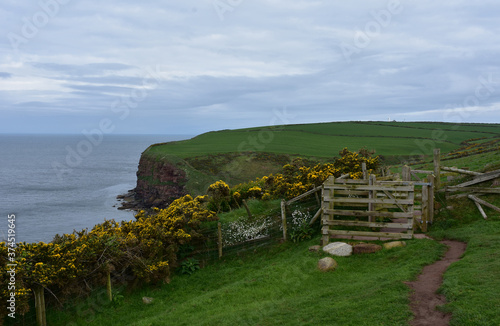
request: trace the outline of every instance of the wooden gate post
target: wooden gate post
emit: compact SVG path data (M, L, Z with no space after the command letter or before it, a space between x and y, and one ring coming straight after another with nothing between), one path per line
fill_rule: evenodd
M111 278L111 274L110 269L108 264L107 277L107 293L109 301L113 301L112 286Z
M405 181L411 181L411 168L409 166L405 165L402 168L402 180Z
M433 174L427 176L428 182L432 184L431 185L429 188L429 195L428 193L429 199L429 204L428 202L429 208L429 212L428 217L429 221L431 224L433 223L435 206L434 202L435 198L435 193L434 189L435 183L435 178Z
M218 247L219 259L221 259L222 255L222 237L221 224L222 223L218 222Z
M45 303L44 296L44 290L43 286L39 285L36 285L33 290L34 291L35 301L36 315L37 325L40 326L47 326L46 319Z
M434 167L435 185L435 189L436 191L440 189L441 185L441 178L440 173L441 169L440 160L440 150L441 149L437 148L435 149L434 150L434 159L433 157L434 163Z
M373 185L375 184L376 180L376 176L372 174L372 175L369 176L368 185L374 186ZM376 192L377 191L371 190L369 192L369 198L372 199L376 198L377 197ZM368 211L372 212L375 211L375 204L373 203L369 203L368 206ZM373 222L375 221L375 217L373 216L369 216L368 219L369 222Z
M281 204L282 225L283 231L283 241L286 241L287 239L287 230L286 211L286 203L284 199L282 199Z
M428 207L429 199L429 188L431 188L427 185L423 185L422 188L421 217L421 228L423 232L427 232L428 215L429 211L429 205ZM428 182L428 180L424 178L424 182Z

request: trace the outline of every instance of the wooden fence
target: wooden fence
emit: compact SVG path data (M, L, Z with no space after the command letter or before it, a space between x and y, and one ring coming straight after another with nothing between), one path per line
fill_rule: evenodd
M366 180L354 180L329 177L323 185L322 200L322 244L326 245L333 234L347 237L356 236L365 236L381 238L397 238L410 239L413 235L413 227L415 192L415 186L413 182L407 181L377 181L373 175ZM373 229L380 229L374 232Z

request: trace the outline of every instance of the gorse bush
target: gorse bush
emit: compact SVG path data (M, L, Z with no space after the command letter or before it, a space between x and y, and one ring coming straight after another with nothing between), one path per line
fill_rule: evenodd
M57 294L58 301L62 302L74 294L80 295L88 293L90 288L105 284L106 276L109 271L117 278L125 278L147 283L161 282L169 278L172 268L177 267L177 255L180 246L199 241L203 241L203 237L198 231L202 222L217 220L215 213L205 208L205 199L201 197L192 198L188 195L176 200L166 209L156 209L149 213L141 210L136 216L136 221L124 221L120 223L110 220L97 225L90 231L85 230L55 237L53 243L18 243L16 250L16 312L22 315L29 311L29 301L31 297L31 290L38 284ZM11 276L7 272L7 245L3 242L0 247L2 271L0 277L2 284L1 300L5 303L10 294L7 285ZM0 318L4 317L7 312L4 304L2 305Z
M294 159L291 163L284 165L282 173L268 175L249 182L238 185L229 190L229 197L224 197L224 203L232 207L239 207L244 199L253 198L266 200L283 198L290 199L295 197L322 184L330 176L338 177L344 174L349 174L349 178L358 179L363 178L362 163L366 164L368 173L374 173L378 168L380 164L379 156L371 157L371 153L364 149L361 149L358 154L345 148L339 152L340 157L335 159L333 163L327 163L312 165L310 161L299 158ZM219 202L221 196L215 191L210 191L218 195L212 195L211 202ZM210 186L209 189L221 189L220 181ZM219 203L217 207L222 207Z

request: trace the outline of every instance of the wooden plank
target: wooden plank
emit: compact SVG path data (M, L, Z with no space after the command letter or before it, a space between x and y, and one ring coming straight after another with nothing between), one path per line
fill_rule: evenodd
M455 186L456 187L465 187L476 184L491 180L496 178L500 177L500 172L496 172L498 173L490 174L486 174L476 177L472 180Z
M342 179L338 178L336 179L335 180L335 184L367 184L367 180L359 179Z
M378 185L340 185L336 184L334 185L325 185L325 188L329 189L340 190L344 190L367 191L390 191L403 192L414 191L414 185L392 185L388 184Z
M385 194L391 199L397 199L389 192L384 190L384 194ZM401 204L396 203L396 205L401 211L406 212L406 211L403 206L399 205Z
M477 172L473 171L466 170L453 167L446 167L442 166L441 169L442 170L453 172L470 175L477 176L483 175L484 173ZM430 172L429 174L431 174Z
M331 198L326 201L341 204L343 203L347 205L344 206L349 206L348 204L350 203L361 204L361 203L366 204L372 203L377 204L393 204L395 205L400 204L404 205L413 204L413 199L388 199L372 198L374 199L368 198L348 198L345 197L341 198Z
M309 223L309 225L312 225L318 218L321 214L322 214L323 210L324 209L320 208L313 217Z
M416 179L416 180L421 181L421 178L416 174L418 173L415 173L412 169L411 174L411 176Z
M431 174L435 171L425 170L421 170L415 169L411 171L414 173L427 174Z
M500 212L500 208L494 205L479 198L473 195L468 195L468 199L469 198L473 200L478 203L488 207L496 211Z
M339 220L335 220L333 221L329 221L327 225L334 226L336 225L345 226L366 227L383 228L408 229L413 227L413 223L395 223L373 222L357 221Z
M474 202L480 213L483 217L485 219L487 219L487 216L482 207L477 201L474 201Z
M407 212L392 212L370 211L365 211L345 210L341 210L337 209L331 210L330 209L326 211L330 214L341 216L350 216L355 217L370 216L377 217L400 218L411 218L413 217L413 213Z
M308 196L322 189L322 186L319 186L306 192L286 202L286 205L290 205L292 203Z
M337 195L343 195L350 196L348 195L355 196L367 196L369 195L369 191L365 191L349 190L336 190L335 193Z
M357 236L363 236L378 237L393 238L410 239L412 238L412 234L405 233L401 233L379 232L375 232L357 231L335 230L330 230L329 233L331 235L336 235Z
M451 186L445 188L444 191L451 192L464 191L482 193L487 193L500 194L500 188L493 188L473 187L463 187Z

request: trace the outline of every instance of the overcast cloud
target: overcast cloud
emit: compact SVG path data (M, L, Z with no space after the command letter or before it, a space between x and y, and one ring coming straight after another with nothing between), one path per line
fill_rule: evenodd
M500 122L500 1L373 1L251 0L116 1L46 0L27 2L3 0L0 9L0 132L80 133L83 129L98 128L103 120L112 121L114 133L198 134L205 131L267 125L283 122L292 123L356 120L440 121L465 122ZM277 119L277 112L286 113L286 119Z

